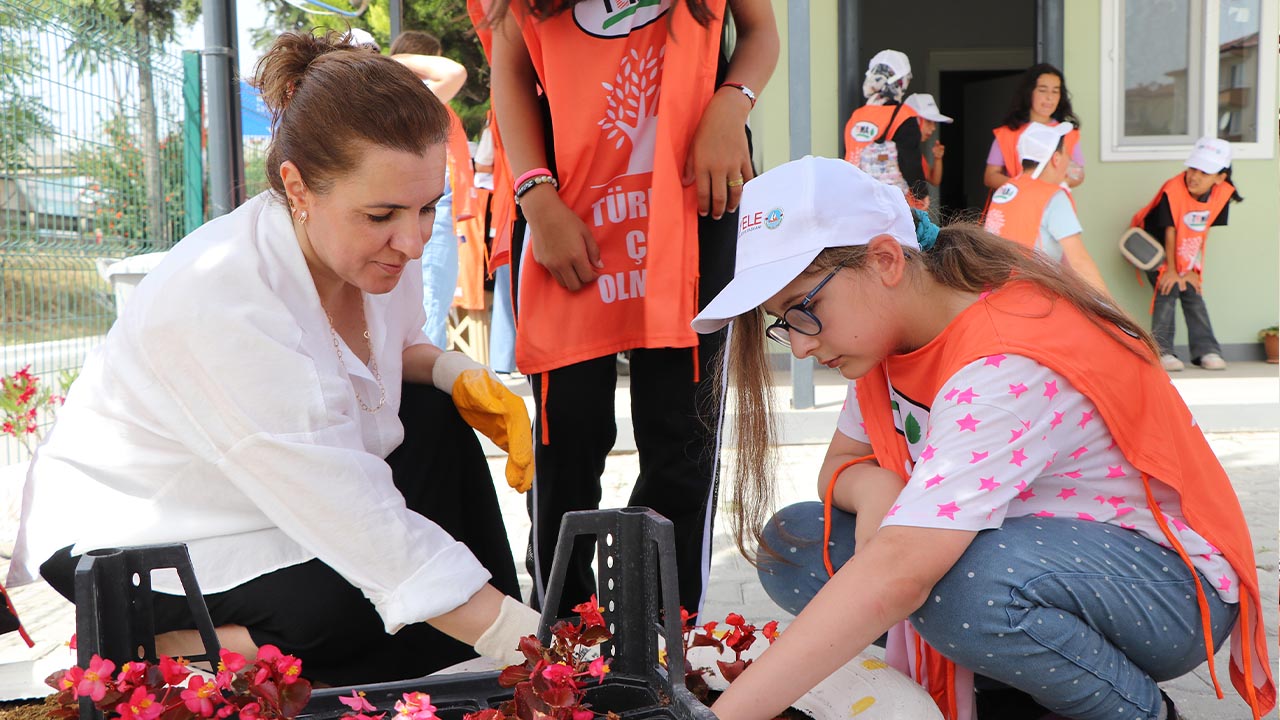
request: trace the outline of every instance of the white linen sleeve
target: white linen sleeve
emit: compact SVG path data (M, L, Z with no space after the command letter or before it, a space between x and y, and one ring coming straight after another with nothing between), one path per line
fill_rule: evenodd
M292 539L359 588L377 609L388 632L446 613L466 602L491 576L465 546L425 517L408 509L385 460L365 450L348 380L332 366L305 352L305 336L292 313L269 291L250 289L231 307L193 306L189 303L154 304L145 321L126 327L146 361L157 391L156 414L171 435L225 473L226 479ZM217 488L210 488L209 496L193 500L218 505ZM311 347L326 347L328 339L312 339Z
M866 444L870 444L869 436L866 430L856 396L856 381L849 381L845 401L837 420L837 430L849 438Z

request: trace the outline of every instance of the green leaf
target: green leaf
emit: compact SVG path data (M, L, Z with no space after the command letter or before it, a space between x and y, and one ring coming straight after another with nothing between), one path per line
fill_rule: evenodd
M909 413L904 423L906 436L909 443L914 444L918 442L921 438L921 426L915 418L913 414Z

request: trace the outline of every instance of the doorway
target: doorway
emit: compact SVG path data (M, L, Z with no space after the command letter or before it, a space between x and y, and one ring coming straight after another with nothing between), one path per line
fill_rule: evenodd
M1003 120L1022 73L1018 70L964 70L940 72L940 107L948 109L958 122L940 125L939 138L946 149L943 181L939 188L939 200L946 213L962 213L974 217L983 209L988 191L982 181L993 136L992 132Z

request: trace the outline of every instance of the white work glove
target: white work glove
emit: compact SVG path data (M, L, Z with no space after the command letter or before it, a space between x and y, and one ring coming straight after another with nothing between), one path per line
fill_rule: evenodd
M503 666L522 664L527 659L519 649L520 640L525 636L537 634L540 617L539 612L509 596L504 596L500 611L496 619L482 634L473 646L476 652L485 657L496 660Z
M435 387L450 394L457 409L466 422L492 440L498 447L507 452L506 478L509 486L522 493L530 488L533 478L533 459L532 428L524 400L508 389L491 370L457 351L441 353L435 362L432 379Z

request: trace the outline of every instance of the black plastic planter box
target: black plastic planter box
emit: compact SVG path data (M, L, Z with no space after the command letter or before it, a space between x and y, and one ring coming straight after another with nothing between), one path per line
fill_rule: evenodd
M588 689L587 701L598 715L612 710L626 720L715 720L715 716L683 686L684 663L675 562L675 542L671 522L644 507L567 513L562 522L544 608L558 608L570 549L578 535L594 536L597 550L598 601L614 638L600 646L612 668L605 681ZM76 569L78 664L85 667L94 653L121 663L132 659L156 659L150 592L150 571L162 568L177 568L206 650L205 658L218 658L219 644L184 545L163 545L87 552ZM494 706L512 696L512 690L498 686L498 671L454 674L362 686L315 690L300 720L335 720L348 711L337 699L359 689L379 711L394 714L394 704L405 692L428 692L441 720L461 720L463 714ZM544 609L539 631L541 641L550 642L550 627L558 620ZM101 720L101 715L87 698L81 701L81 720ZM658 661L661 650L666 649L666 668ZM588 598L570 598L578 603Z

